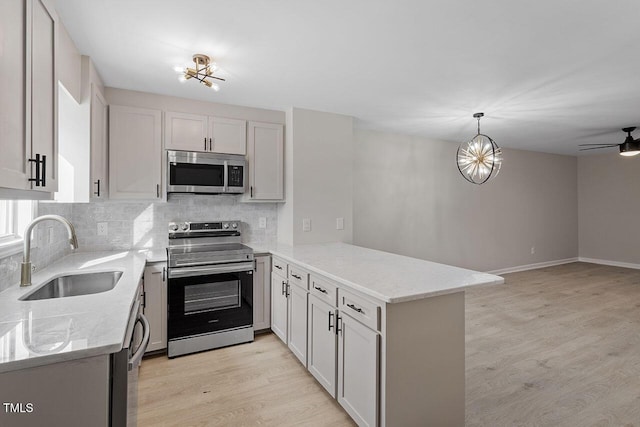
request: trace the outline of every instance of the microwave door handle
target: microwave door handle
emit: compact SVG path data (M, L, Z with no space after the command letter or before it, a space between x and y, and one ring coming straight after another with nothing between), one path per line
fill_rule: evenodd
M223 184L223 191L224 193L228 192L228 161L226 160L224 161Z

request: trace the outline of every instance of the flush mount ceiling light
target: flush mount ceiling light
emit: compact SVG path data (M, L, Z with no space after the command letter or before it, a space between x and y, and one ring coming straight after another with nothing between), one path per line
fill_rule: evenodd
M470 140L461 144L458 149L456 157L458 169L464 178L468 181L475 184L482 184L498 175L502 162L502 152L493 139L486 135L480 133L480 120L484 115L484 113L476 113L472 116L478 120L478 133Z
M627 133L627 136L623 142L619 144L598 143L594 144L580 144L580 151L593 150L605 148L609 148L618 146L619 148L620 155L629 157L630 156L635 156L640 154L640 139L633 140L635 139L630 135L637 127L627 127L622 129L623 132Z
M179 79L182 82L194 78L204 85L216 91L220 89L219 85L209 79L214 79L222 81L225 81L225 79L215 76L213 74L217 68L215 64L211 62L211 60L209 56L202 54L196 54L192 56L195 64L195 68L190 68L177 66L173 69L180 74Z

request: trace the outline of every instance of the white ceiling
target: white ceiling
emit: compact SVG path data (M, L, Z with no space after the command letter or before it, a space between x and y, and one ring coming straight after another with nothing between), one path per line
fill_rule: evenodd
M223 103L283 110L293 106L355 116L358 127L410 134L458 142L474 136L476 123L471 114L480 110L485 113L481 131L493 137L500 146L576 155L578 143L620 143L626 137L619 129L640 124L640 0L541 0L524 2L509 0L400 0L215 0L187 1L169 0L56 0L57 11L81 53L91 56L107 86L144 91ZM193 53L212 55L226 80L217 93L193 82L180 83L172 67L189 64Z

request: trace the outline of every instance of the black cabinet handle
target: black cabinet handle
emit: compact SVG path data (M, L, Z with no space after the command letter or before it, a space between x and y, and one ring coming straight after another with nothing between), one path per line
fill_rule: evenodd
M274 264L274 267L280 270L282 270L282 267L278 265Z
M331 310L328 314L328 329L330 332L333 326L331 322L332 318L332 317L334 314Z
M93 183L96 185L97 185L97 191L92 194L97 195L95 196L100 197L100 179L99 179Z
M360 308L355 306L356 305L350 304L346 304L347 306L348 307L359 313L363 313L364 315L364 311Z
M292 274L292 277L297 278L295 279L301 280L301 276L297 276L299 275Z
M314 285L314 289L318 290L318 291L323 293L326 294L328 293L327 290L324 289L320 287Z
M157 191L157 198L160 198L160 184L158 184L156 185L157 189L156 187Z
M250 186L250 197L253 198L253 186Z
M335 317L337 317L336 330L336 336L339 332L341 336L343 332L343 328L341 327L342 321L342 317L338 316Z
M34 182L35 182L35 186L39 186L40 184L40 162L41 164L40 156L39 154L35 154L35 159L29 159L28 161L31 163L35 163L35 178L29 178L29 181Z
M286 289L286 297L288 298L290 295L290 286L287 282Z
M43 155L42 158L42 169L41 184L44 188L46 185L46 155Z
M282 281L282 295L285 295L286 291L285 292L285 287L286 281Z
M207 139L205 136L204 141L204 151L207 151Z
M166 267L163 267L162 276L162 281L164 282L166 279Z
M209 151L212 151L212 138L209 138Z

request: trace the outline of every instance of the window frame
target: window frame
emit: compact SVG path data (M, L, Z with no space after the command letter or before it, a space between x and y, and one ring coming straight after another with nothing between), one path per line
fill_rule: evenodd
M16 254L22 251L24 240L23 235L25 227L31 220L37 216L37 201L8 200L2 200L8 204L2 213L6 218L8 228L9 232L0 236L0 258ZM28 210L30 215L23 216L21 209ZM31 204L26 206L20 206L20 203L27 203L28 201Z

